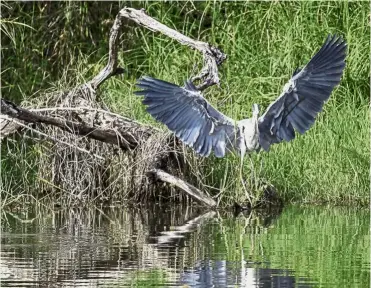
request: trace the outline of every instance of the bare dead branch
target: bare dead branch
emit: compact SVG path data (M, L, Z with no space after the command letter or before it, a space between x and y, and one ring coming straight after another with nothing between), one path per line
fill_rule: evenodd
M71 107L66 107L63 106L59 107L51 107L43 108L29 109L30 111L35 112L51 112L56 111L54 112L74 111L83 113L85 111L90 111L109 115L118 119L129 122L134 123L141 126L146 126L151 129L161 132L161 130L155 127L150 126L134 120L132 119L110 111L85 106ZM0 133L1 131L1 125L0 127Z
M30 131L44 137L45 138L50 139L54 142L56 142L60 143L69 147L71 147L79 151L90 155L95 157L96 158L101 160L105 160L103 157L93 153L85 149L72 144L61 140L42 132L37 130L18 121L13 118L7 120L13 122L21 127L25 128ZM6 117L8 116L0 115L0 118Z
M200 190L184 181L179 178L168 173L160 169L153 169L147 173L153 176L158 180L160 180L163 182L168 183L177 187L186 193L193 198L206 205L209 207L216 207L217 203L216 204L215 200L201 192Z
M103 82L113 75L122 74L124 70L118 67L118 41L122 25L122 18L125 17L152 31L159 32L175 40L184 45L188 46L201 52L204 58L204 66L199 74L191 79L193 81L204 80L197 88L203 90L208 87L219 83L218 70L217 66L222 64L226 57L224 53L217 48L204 42L192 39L170 28L145 14L144 10L138 10L131 8L125 8L120 11L116 17L110 32L109 49L109 57L107 65L100 71L98 75L88 82L80 86L75 92L77 94L78 89L82 91L87 89L90 95L95 95L95 92ZM0 140L12 134L22 127L3 118L2 118L0 125Z
M170 28L145 14L144 10L139 10L125 7L119 13L120 16L127 18L148 29L155 32L159 32L177 41L183 45L185 45L197 50L202 53L204 61L204 66L199 74L191 79L192 81L203 80L203 82L196 89L203 90L215 84L219 85L218 66L223 63L227 56L219 49L205 42L194 40Z
M125 133L125 131L120 131L119 135L114 129L106 129L90 126L84 123L79 123L63 119L42 115L39 114L20 107L9 101L1 98L1 113L10 117L18 119L27 123L42 123L55 126L63 130L76 135L86 136L90 138L111 144L117 145L124 150L130 150L134 148L139 144L137 139L130 133Z
M118 68L118 41L122 24L122 20L120 14L118 14L110 31L109 48L109 57L107 65L101 70L97 76L96 76L90 81L86 84L90 85L96 91L102 83L110 77L114 75L122 74L125 70L122 68Z
M197 50L202 53L204 64L200 72L197 76L192 77L192 81L197 81L202 80L203 82L196 87L200 90L203 90L215 84L219 85L220 82L218 74L218 65L221 65L227 57L220 49L205 42L194 40L170 28L151 17L145 14L144 10L138 10L126 7L120 11L116 17L110 32L109 49L109 57L107 65L99 72L99 74L86 84L91 86L93 90L97 90L101 84L111 76L120 74L124 72L124 69L118 67L118 41L122 25L122 18L125 17L150 30L155 32L159 32L177 41L183 45L185 45Z

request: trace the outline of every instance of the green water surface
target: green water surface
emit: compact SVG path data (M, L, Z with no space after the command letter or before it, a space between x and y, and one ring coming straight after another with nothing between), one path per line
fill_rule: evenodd
M91 287L297 287L370 287L370 282L370 214L368 210L358 210L349 208L305 207L287 207L278 216L260 212L238 214L210 211L194 207L183 207L163 208L155 205L152 209L119 207L115 208L75 210L22 212L2 213L0 276L2 287L74 287L78 286Z

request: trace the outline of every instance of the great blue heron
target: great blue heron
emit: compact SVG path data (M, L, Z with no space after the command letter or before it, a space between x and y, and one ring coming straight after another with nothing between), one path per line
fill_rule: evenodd
M268 152L272 144L289 141L295 138L295 130L302 134L310 128L336 85L339 84L345 65L346 51L346 42L340 37L329 35L320 50L316 53L305 67L301 69L297 68L288 82L284 87L280 96L270 104L264 114L259 117L259 109L257 104L253 104L252 118L235 121L214 108L209 103L197 89L191 81L186 81L185 86L181 87L165 81L145 76L138 80L137 86L143 90L135 92L135 95L144 95L143 104L147 105L147 110L154 118L163 123L180 139L186 144L191 147L201 156L209 156L212 150L216 157L224 157L229 151L234 150L240 153L241 159L241 167L240 172L242 182L242 163L245 154L262 148Z

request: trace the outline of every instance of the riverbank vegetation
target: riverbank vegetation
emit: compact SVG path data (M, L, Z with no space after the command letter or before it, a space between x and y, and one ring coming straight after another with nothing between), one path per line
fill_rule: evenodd
M83 2L51 2L7 3L2 6L2 96L18 103L44 102L46 92L69 89L87 81L106 64L108 52L108 35L116 13L124 6L146 9L147 14L183 34L215 45L229 56L219 69L220 87L212 86L205 91L205 97L222 112L234 119L251 117L251 103L258 103L263 111L277 97L297 66L303 66L320 47L329 33L338 33L348 41L347 65L340 86L335 90L313 128L290 143L275 145L270 151L252 155L253 168L246 157L244 176L257 197L265 187L273 186L284 202L329 203L336 205L367 205L369 201L369 91L370 11L367 2L269 2L265 3L219 2L206 1L168 3L146 2L125 3ZM142 75L149 75L179 84L193 75L201 67L202 59L200 54L161 35L150 32L132 23L126 23L120 42L119 64L126 69L125 74L109 79L100 89L100 98L111 111L167 131L146 113L140 99L133 95L135 80ZM39 176L46 173L47 165L40 165L40 161L47 152L48 145L42 144L34 145L30 139L15 136L2 141L1 153L2 199L14 203L48 197L39 190L48 186L58 192L58 187ZM246 200L238 176L239 157L231 155L223 159L198 159L186 148L190 162L197 166L197 183L214 196L219 194L220 203L225 205ZM59 191L59 194L68 195L68 191Z

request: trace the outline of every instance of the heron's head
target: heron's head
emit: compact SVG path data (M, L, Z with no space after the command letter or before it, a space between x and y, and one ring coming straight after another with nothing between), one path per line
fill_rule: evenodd
M253 117L258 117L259 115L259 105L254 103L252 106L252 109Z

